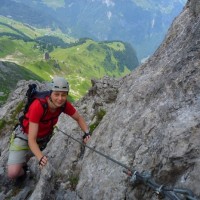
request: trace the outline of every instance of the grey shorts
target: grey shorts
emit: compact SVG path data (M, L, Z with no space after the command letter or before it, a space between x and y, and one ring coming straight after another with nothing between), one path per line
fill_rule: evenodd
M10 146L9 151L8 161L8 165L17 164L22 164L26 162L27 160L32 154L28 146L28 139L26 134L25 134L20 126L18 126L13 132L11 138Z

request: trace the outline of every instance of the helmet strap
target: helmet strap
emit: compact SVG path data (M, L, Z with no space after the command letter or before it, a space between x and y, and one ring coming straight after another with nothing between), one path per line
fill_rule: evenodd
M54 103L52 100L51 96L49 96L49 98L50 102L54 105L52 106L55 106L55 108L58 108Z

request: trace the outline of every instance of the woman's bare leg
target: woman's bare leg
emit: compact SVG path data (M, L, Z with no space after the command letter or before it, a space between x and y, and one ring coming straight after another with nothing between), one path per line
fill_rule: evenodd
M24 175L25 172L24 172L23 168L22 168L24 164L10 164L12 165L8 165L7 174L10 179L15 179L23 175Z

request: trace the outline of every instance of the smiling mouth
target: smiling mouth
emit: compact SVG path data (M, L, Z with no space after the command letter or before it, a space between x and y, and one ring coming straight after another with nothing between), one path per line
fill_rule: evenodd
M62 102L57 102L58 105L63 105L64 104L63 100Z

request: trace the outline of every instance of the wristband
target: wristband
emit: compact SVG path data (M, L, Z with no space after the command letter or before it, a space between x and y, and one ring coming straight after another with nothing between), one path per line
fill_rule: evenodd
M83 139L84 140L87 136L91 136L91 133L89 131L88 133L84 132Z

